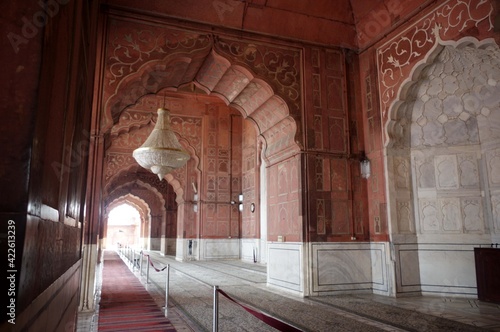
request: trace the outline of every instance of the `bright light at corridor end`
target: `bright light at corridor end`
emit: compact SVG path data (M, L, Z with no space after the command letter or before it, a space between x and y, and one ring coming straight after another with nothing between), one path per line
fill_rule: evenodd
M173 170L182 167L190 158L189 154L183 149L174 133L170 128L170 112L162 107L157 110L158 118L153 130L142 146L133 151L133 156L139 165L149 170L158 176L160 180L163 180L164 176Z

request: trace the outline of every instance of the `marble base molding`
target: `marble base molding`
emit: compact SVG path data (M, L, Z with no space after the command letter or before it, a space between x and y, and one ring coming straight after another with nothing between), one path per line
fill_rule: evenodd
M311 295L329 295L343 293L364 292L381 294L382 295L389 295L388 266L388 247L387 243L379 242L381 243L311 243L310 248L311 258L310 262L311 270Z
M240 259L240 239L177 239L176 250L176 260L182 261L189 260L213 260L236 259Z
M474 247L487 246L484 244L453 244L427 243L425 244L399 244L395 245L396 288L397 295L402 295L414 293L434 295L456 296L463 297L476 297L477 295L474 253Z
M241 239L241 260L251 262L260 262L260 258L262 249L262 243L260 239Z
M304 281L305 281L303 249L304 244L300 243L268 242L268 250L267 279L267 284L270 286L274 286L284 290L301 293L303 295L308 295L304 293Z

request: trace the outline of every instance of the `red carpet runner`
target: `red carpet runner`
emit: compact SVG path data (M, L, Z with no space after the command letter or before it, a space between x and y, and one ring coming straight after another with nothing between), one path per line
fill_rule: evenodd
M104 262L102 276L102 284L98 323L98 331L176 331L168 319L164 316L164 312L159 308L153 299L140 282L121 259L115 251L104 251Z

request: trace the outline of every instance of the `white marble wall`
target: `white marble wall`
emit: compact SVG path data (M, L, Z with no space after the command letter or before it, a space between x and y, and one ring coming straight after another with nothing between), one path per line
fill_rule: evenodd
M499 238L500 228L500 83L499 49L496 45L475 47L456 44L443 46L433 62L418 70L421 75L413 77L413 85L401 91L401 99L396 116L397 129L388 145L387 158L389 225L394 251L394 267L390 275L395 277L396 292L400 294L423 293L463 296L474 296L476 292L475 270L473 248L480 245L484 246Z
M390 260L390 255L389 244L386 242L374 242L370 244L371 261L372 277L372 287L373 293L381 295L391 295L390 283L388 273L391 265Z
M268 245L269 254L267 268L267 284L271 286L276 286L284 290L295 292L306 295L304 292L304 281L305 277L303 260L303 243L297 243L269 242Z
M379 294L388 294L389 289L387 279L387 248L385 243L310 243L311 261L311 295L326 295L342 293L363 292L375 292Z
M157 251L161 250L161 243L162 239L160 238L150 238L150 248L149 250L153 251Z
M176 241L176 260L180 261L184 261L190 259L188 258L192 258L188 255L188 239L182 239L178 238Z
M449 296L468 296L475 297L477 293L474 257L474 247L479 247L479 244L438 244L406 244L398 246L397 261L397 266L399 266L400 280L398 287L398 292L403 293L422 292L422 294L439 294Z
M418 252L418 245L414 243L406 243L402 244L394 244L395 268L395 279L396 288L395 292L399 295L404 293L409 294L415 293L420 294L421 290L420 271Z
M236 259L240 259L240 239L198 239L199 247L199 260Z
M163 255L174 255L175 253L176 247L176 243L177 239L175 238L161 238L161 242L160 253Z
M241 246L240 250L241 254L241 260L250 262L254 262L254 257L258 262L260 261L261 251L261 243L260 239L241 239Z

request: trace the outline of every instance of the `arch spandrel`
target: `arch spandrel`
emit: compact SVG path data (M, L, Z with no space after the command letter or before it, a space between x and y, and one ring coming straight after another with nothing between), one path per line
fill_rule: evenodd
M406 148L419 145L432 146L446 143L444 141L431 143L419 141L415 131L410 132L409 128L412 122L418 122L422 127L429 126L429 120L414 112L414 108L425 113L426 103L432 102L432 95L427 98L431 100L416 100L415 98L425 87L425 83L420 81L425 77L435 77L437 71L440 76L446 75L444 66L451 66L458 75L454 81L449 68L448 78L440 84L441 94L450 96L441 100L436 92L436 97L443 103L442 108L447 109L448 114L443 113L440 117L433 120L440 127L455 117L466 121L466 117L480 115L488 117L492 111L484 110L473 111L472 108L477 107L481 98L489 106L494 107L500 98L496 86L500 83L499 70L494 69L500 65L500 52L498 47L492 39L480 41L474 38L467 37L455 42L447 42L439 41L423 60L416 64L409 79L405 80L400 87L397 99L393 102L388 114L386 125L386 144L388 148ZM482 121L483 137L474 139L471 143L495 139L495 135L484 136L486 132L492 133L488 121ZM470 105L468 110L463 108L458 114L453 114L453 108L463 102ZM464 68L478 67L461 74ZM452 97L456 97L457 102L453 103ZM486 64L492 60L493 65ZM438 89L432 86L427 89ZM472 82L466 87L467 82ZM470 84L476 84L475 88Z
M484 36L492 35L494 26L492 15L494 11L491 3L486 1L478 3L456 0L443 1L437 8L414 23L411 28L406 29L382 45L377 48L377 63L379 74L378 82L379 86L380 104L383 126L387 126L392 111L399 98L399 93L405 83L413 76L417 66L433 56L439 44L455 43L467 30L474 28ZM384 144L388 144L389 136L384 136Z

